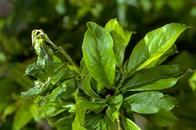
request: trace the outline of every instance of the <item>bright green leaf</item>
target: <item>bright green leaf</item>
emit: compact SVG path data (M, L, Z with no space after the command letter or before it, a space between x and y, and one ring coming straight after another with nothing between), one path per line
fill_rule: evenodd
M34 120L39 121L40 119L40 113L39 112L40 108L38 104L33 103L30 107L30 111L34 119Z
M82 48L83 55L86 66L88 69L91 75L99 82L103 85L108 85L106 86L110 87L114 84L115 72L115 68L116 62L115 55L113 49L113 40L109 32L107 31L103 28L95 24L95 23L90 22L87 24L88 28L87 32L85 34L83 43Z
M149 68L156 66L162 63L163 62L169 57L176 54L177 52L178 54L178 52L177 48L175 44L173 44L171 48L164 53L160 58L158 58L151 63L148 67Z
M175 85L180 76L185 72L180 66L176 65L162 65L160 66L155 67L148 69L146 69L138 71L131 77L127 79L127 81L123 87L123 91L133 91L150 90L159 90L171 87Z
M129 119L125 117L122 119L122 122L124 130L141 130L134 122Z
M139 86L128 89L127 91L138 91L153 90L160 90L164 89L169 88L175 85L179 78L164 78L166 79L161 79L149 84Z
M130 96L126 98L125 99L125 107L128 109L130 109L135 112L143 114L151 114L156 113L160 111L169 111L175 107L176 102L174 98L170 96L162 94L163 93L153 91L149 91L147 92L141 92Z
M117 60L117 64L120 65L123 63L124 57L125 49L128 44L132 34L133 33L123 30L122 26L120 25L116 19L112 19L106 24L105 29L109 31L113 39L114 49L115 55Z
M139 70L153 66L150 64L154 64L154 61L156 61L168 51L172 46L176 40L180 35L187 27L187 26L183 24L171 23L172 24L168 24L162 27L152 31L146 34L146 36L137 44L133 50L132 54L130 55L127 66L127 73L129 74L133 72L131 71Z
M78 110L77 109L76 114L73 122L72 123L72 129L75 130L87 130L84 125L85 121L84 123L85 115L86 110L79 110L79 107Z

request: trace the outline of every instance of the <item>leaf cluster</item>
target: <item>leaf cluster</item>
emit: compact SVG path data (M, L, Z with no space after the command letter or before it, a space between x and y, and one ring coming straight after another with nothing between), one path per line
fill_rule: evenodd
M176 104L175 98L159 91L168 88L173 87L186 71L178 65L159 65L170 56L176 53L176 47L173 43L187 27L185 24L171 23L147 33L145 37L137 43L132 52L127 60L124 59L125 49L133 33L123 29L116 19L111 19L104 28L92 22L87 22L87 30L84 36L82 47L82 51L83 57L78 67L62 48L55 45L42 30L34 30L32 33L32 41L37 57L36 62L27 67L26 74L34 78L34 87L22 93L22 97L33 97L35 103L34 110L35 112L34 117L38 120L42 118L47 118L50 124L60 130L67 129L82 130L141 130L134 122L134 113L145 114L155 114L159 112L168 112L174 108Z

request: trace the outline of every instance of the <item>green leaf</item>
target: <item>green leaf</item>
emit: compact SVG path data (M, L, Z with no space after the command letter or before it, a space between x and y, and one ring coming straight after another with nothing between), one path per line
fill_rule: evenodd
M195 71L189 80L189 83L193 91L195 91L196 89L196 73Z
M118 65L121 65L123 63L124 57L125 49L128 44L132 34L133 33L123 30L122 26L120 25L116 19L112 19L106 24L105 29L109 31L113 39L114 49L115 55L117 62Z
M58 128L56 129L59 130L72 130L72 125L71 125L73 121L73 117L69 116L68 117L64 117L60 119L56 122L55 121L54 127Z
M146 36L136 45L131 54L128 60L127 69L127 74L129 74L136 70L139 70L150 67L153 67L152 64L154 65L154 62L157 62L161 56L163 56L173 45L176 40L180 35L187 27L187 26L183 24L171 23L172 24L168 24L162 27L152 31L146 34Z
M49 83L47 82L44 84L39 83L41 82L36 81L34 82L35 86L36 87L31 88L27 91L26 92L22 92L21 95L23 97L29 97L33 96L38 95L44 92L48 89ZM45 87L42 87L43 86Z
M32 117L30 110L30 104L28 103L22 103L20 107L16 112L15 117L14 115L14 120L12 130L21 130L27 123L31 121Z
M109 125L105 122L104 118L104 115L100 114L101 113L96 114L92 113L90 113L86 115L85 122L85 127L89 130L107 130L107 125Z
M107 125L107 130L121 130L122 128L121 127L120 120L119 119L115 121L113 121L106 115L104 118L105 121Z
M35 102L39 104L39 106L38 110L39 116L38 118L48 117L52 117L57 115L66 111L69 113L71 113L75 106L74 103L75 103L73 98L74 98L73 94L76 90L76 85L73 79L71 79L63 82L58 86L54 89L53 88L52 92L45 96L38 96Z
M34 103L32 103L30 107L30 111L32 115L34 120L37 121L41 120L39 119L42 118L39 112L40 108L40 106L38 104Z
M122 122L124 130L141 130L134 122L129 119L125 117L123 117Z
M73 122L72 123L72 129L75 130L88 130L84 127L84 123L85 115L86 110L79 110L79 107L78 110L77 109L76 114Z
M84 79L82 83L82 87L83 89L86 94L93 98L100 98L100 97L93 89L91 83L92 77L89 72L86 77Z
M138 71L131 77L126 80L127 81L122 88L123 92L130 91L134 91L151 90L159 90L171 87L175 85L179 78L185 72L180 66L176 65L162 65L155 67Z
M76 90L77 89L76 84L74 79L69 79L71 80L67 80L63 82L58 86L54 89L53 90L50 94L48 94L46 98L49 102L53 102L59 98L62 98L64 101L71 98L74 98L73 94Z
M91 112L95 111L97 112L103 110L104 107L105 109L105 103L104 99L103 101L90 101L87 99L83 97L78 96L79 92L80 91L76 91L74 94L76 102L76 113L74 121L72 124L72 126L73 130L86 130L85 125L85 118L86 112L87 110L89 111L93 111Z
M149 67L151 66L153 66L151 67L156 66L162 63L163 62L169 57L178 53L178 52L177 48L175 44L173 44L171 48L164 53L161 57L156 60L154 60L154 63L153 61Z
M151 114L156 113L160 111L169 111L174 108L175 104L176 104L176 100L172 97L167 95L162 94L161 92L150 91L148 92L141 92L130 96L126 98L125 99L125 108L130 109L135 112L143 114Z
M81 62L81 72L82 70L81 74L82 72L81 79L81 83L82 83L81 87L84 92L85 93L92 98L100 98L100 96L96 93L92 87L93 86L92 83L92 79L93 79L91 75L86 67L86 66L83 60Z
M114 121L113 122L119 119L119 110L123 101L123 96L120 94L116 96L112 96L108 101L108 105L109 103L108 109L106 111L107 116L111 119L110 120Z
M109 32L107 31L103 28L95 24L95 23L90 22L87 24L88 28L87 32L85 34L83 43L82 48L83 55L86 66L93 77L93 78L99 82L103 85L107 85L105 86L110 87L114 84L115 72L115 68L116 62L115 55L113 49L113 40Z
M149 84L139 86L128 89L127 91L138 91L153 90L160 90L172 87L176 84L179 79L180 78L164 78L166 79L161 79Z
M34 30L32 33L32 42L37 55L37 61L29 66L27 68L25 73L30 76L34 77L37 81L34 81L34 87L25 92L22 92L22 96L25 97L29 97L34 96L45 93L51 89L64 80L64 81L70 79L74 78L78 75L77 68L75 65L71 64L71 60L70 62L64 62L61 57L56 53L60 52L62 54L66 55L63 51L56 46L48 39L47 35L42 32L41 30ZM52 44L52 46L51 47L48 45Z

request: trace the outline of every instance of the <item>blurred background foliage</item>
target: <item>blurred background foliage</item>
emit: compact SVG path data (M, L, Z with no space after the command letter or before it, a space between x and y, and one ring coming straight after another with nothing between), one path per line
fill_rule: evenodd
M193 29L188 30L178 39L177 44L179 51L177 55L173 56L164 63L167 64L179 64L188 70L184 76L173 89L167 90L169 93L177 98L179 102L178 106L173 110L175 114L167 113L160 113L156 116L152 115L135 115L136 122L145 130L195 130L196 126L196 93L195 95L196 87L196 57L196 33L195 29L196 25L196 0L0 0L0 130L52 130L53 128L49 127L46 121L38 121L32 117L35 115L33 110L34 106L33 102L24 100L20 96L21 91L24 91L33 86L31 79L24 75L25 69L29 64L35 61L35 54L32 46L31 45L31 31L34 29L43 29L54 43L61 46L68 51L72 58L78 63L81 57L81 46L86 26L86 21L93 21L103 26L110 18L118 18L119 22L127 29L137 33L133 36L130 44L125 51L130 52L135 44L149 31L166 24L173 22L184 23L193 27Z

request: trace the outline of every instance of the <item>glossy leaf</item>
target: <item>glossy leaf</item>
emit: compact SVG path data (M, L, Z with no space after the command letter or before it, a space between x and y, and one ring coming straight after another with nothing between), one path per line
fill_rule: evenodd
M96 23L89 22L87 25L88 29L86 33L85 34L83 43L82 48L83 55L86 66L90 73L93 77L94 78L103 85L110 87L114 84L115 73L115 69L116 61L113 49L113 40L109 32L103 28L95 24Z
M132 34L133 33L123 30L122 26L120 25L116 19L112 19L106 24L105 29L109 31L113 39L114 49L115 54L117 62L118 65L122 65L124 58L125 49L128 44Z
M156 113L160 111L169 111L174 108L174 107L176 103L174 98L170 96L162 94L161 92L150 91L148 92L142 92L132 95L128 97L124 100L126 104L125 107L128 109L130 109L135 112L143 114L151 114Z
M187 26L183 24L171 23L172 24L168 24L162 27L152 31L146 34L146 36L137 44L133 50L133 51L129 58L127 66L127 73L129 74L133 72L131 71L139 70L150 67L154 67L151 65L153 64L170 49L176 40L180 35L187 27Z
M127 79L127 81L123 87L123 91L133 91L150 90L159 90L171 87L175 85L180 76L185 72L180 66L176 65L162 65L160 66L159 66L148 69L141 70L136 73L131 77Z
M124 130L141 130L134 122L129 119L125 117L123 117L122 122Z
M161 57L156 60L153 61L155 62L152 62L150 66L149 67L149 68L155 66L156 66L162 63L163 62L169 57L178 53L178 52L177 48L175 44L173 44L171 48L164 53Z
M131 88L130 88L126 91L138 91L153 90L160 90L172 87L176 84L179 79L180 78L164 78L166 79L161 79L149 84L138 86Z

